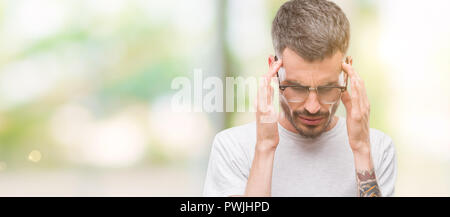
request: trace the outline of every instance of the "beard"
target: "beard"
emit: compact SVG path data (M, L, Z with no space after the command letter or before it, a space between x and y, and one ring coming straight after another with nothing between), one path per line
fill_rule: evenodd
M305 109L301 110L295 110L291 111L288 104L282 100L281 102L281 106L285 116L300 135L306 138L316 138L326 131L330 125L333 119L335 112L336 112L340 102L333 104L331 110L325 111L320 110L314 114L311 113ZM324 118L325 122L319 125L315 126L305 125L300 122L300 116L314 118Z

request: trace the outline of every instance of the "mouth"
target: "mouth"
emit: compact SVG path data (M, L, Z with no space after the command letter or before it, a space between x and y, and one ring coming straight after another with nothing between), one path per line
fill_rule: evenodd
M315 126L319 125L325 118L323 117L314 117L316 118L305 117L299 116L299 118L302 123L306 125Z

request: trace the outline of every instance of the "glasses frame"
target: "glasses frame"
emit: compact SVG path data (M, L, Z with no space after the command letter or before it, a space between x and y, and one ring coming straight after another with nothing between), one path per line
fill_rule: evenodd
M281 85L281 81L280 81L278 72L277 71L277 75L279 86L279 88L283 93L286 88L291 87L296 88L294 87L301 88L307 88L308 92L307 93L308 98L311 91L315 91L317 92L319 98L318 89L323 88L338 88L341 90L339 98L341 97L343 92L347 91L348 83L348 76L346 72L345 71L341 71L344 73L345 86L330 85L324 86L313 87L309 86L295 85ZM349 65L352 60L352 58L351 57L347 57L345 61ZM277 61L277 56L275 56L275 61ZM333 104L337 102L332 103ZM320 97L319 100L320 102Z

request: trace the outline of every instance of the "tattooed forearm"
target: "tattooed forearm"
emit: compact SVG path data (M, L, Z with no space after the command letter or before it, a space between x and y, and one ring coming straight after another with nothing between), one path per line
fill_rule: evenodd
M357 171L357 179L360 197L381 197L381 195L378 184L376 178L374 170L370 170L363 170Z

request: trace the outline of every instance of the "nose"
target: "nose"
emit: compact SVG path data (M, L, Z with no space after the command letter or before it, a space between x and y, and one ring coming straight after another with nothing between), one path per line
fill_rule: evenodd
M318 97L316 91L310 91L310 92L306 101L305 102L305 108L309 113L314 114L315 114L320 111L320 105Z

